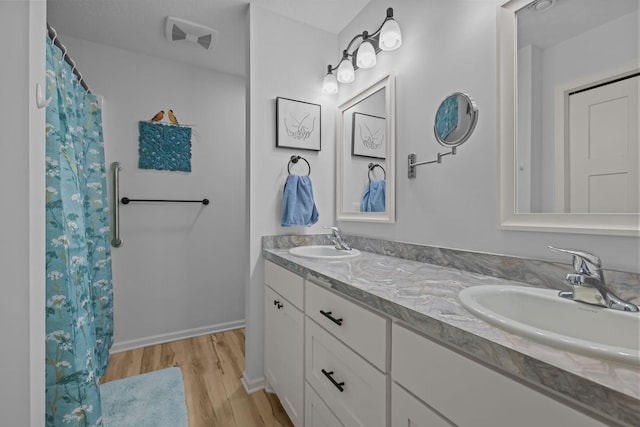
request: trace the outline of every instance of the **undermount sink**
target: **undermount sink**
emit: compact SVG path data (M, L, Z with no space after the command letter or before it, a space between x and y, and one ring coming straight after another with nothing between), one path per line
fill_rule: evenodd
M362 253L357 249L352 249L348 251L344 250L339 250L331 245L313 245L311 246L300 246L289 249L289 252L293 255L309 258L326 259L342 259L356 257Z
M460 301L465 308L478 317L498 327L560 349L572 351L593 357L603 358L634 365L640 365L640 314L620 311L574 301L559 297L557 290L533 288L523 286L479 285L466 288L458 294Z

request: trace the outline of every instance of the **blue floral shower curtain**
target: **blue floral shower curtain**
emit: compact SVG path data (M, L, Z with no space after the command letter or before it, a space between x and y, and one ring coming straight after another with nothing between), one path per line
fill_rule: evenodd
M99 380L106 370L113 332L112 311L111 253L109 242L109 213L107 204L104 149L102 139L102 116L96 97L86 92L79 83L71 68L63 59L61 50L47 38L46 73L47 95L52 101L46 110L46 367L46 426L103 426L100 401Z

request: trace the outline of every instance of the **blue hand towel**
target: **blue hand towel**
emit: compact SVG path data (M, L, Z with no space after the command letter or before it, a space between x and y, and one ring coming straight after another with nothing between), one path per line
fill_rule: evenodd
M365 189L361 205L361 212L385 212L385 192L386 184L384 179L379 181L370 181Z
M307 176L289 175L286 181L283 194L283 203L281 221L282 227L293 226L311 226L317 222L319 215L314 200L311 179Z

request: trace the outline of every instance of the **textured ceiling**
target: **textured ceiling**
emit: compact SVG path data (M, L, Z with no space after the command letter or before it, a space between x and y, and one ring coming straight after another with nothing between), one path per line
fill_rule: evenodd
M48 0L47 5L48 22L60 33L63 43L65 35L88 41L125 49L140 53L174 60L236 75L245 75L246 47L246 11L250 2L277 13L329 32L337 34L359 13L370 0ZM173 16L213 28L218 31L218 42L213 51L169 43L164 36L165 21L167 16Z

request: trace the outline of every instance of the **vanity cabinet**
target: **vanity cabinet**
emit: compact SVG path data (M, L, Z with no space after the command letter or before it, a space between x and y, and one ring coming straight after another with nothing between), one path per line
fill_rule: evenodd
M305 427L342 427L344 426L332 412L313 389L306 383L305 390Z
M472 427L517 426L521 427L562 426L601 427L605 425L532 389L402 326L395 323L392 327L392 375L394 383L392 400L393 426L407 426L406 420L415 415L409 413L406 393L398 385L403 387L429 406L422 404L425 414L437 414L462 427ZM441 425L434 422L427 425ZM409 403L415 408L416 402Z
M303 352L304 346L303 279L285 269L267 261L265 265L265 346L264 367L266 380L269 387L276 393L293 424L298 427L303 426L304 390Z
M265 374L267 383L276 393L294 425L312 427L339 427L343 426L382 427L422 426L427 427L475 427L516 426L520 427L563 426L599 427L606 425L589 416L460 353L406 326L402 322L353 301L349 297L322 285L311 282L267 260L265 266Z
M387 425L388 367L388 329L389 319L371 311L320 285L305 281L305 313L307 317L305 325L305 379L336 416L341 424L348 426L383 427Z
M394 382L391 387L391 408L392 413L391 418L391 425L394 427L450 427L453 425L439 414L412 395Z
M313 321L307 321L305 332L306 349L305 377L308 382L342 423L349 426L376 427L386 427L386 414L387 376L330 334Z

